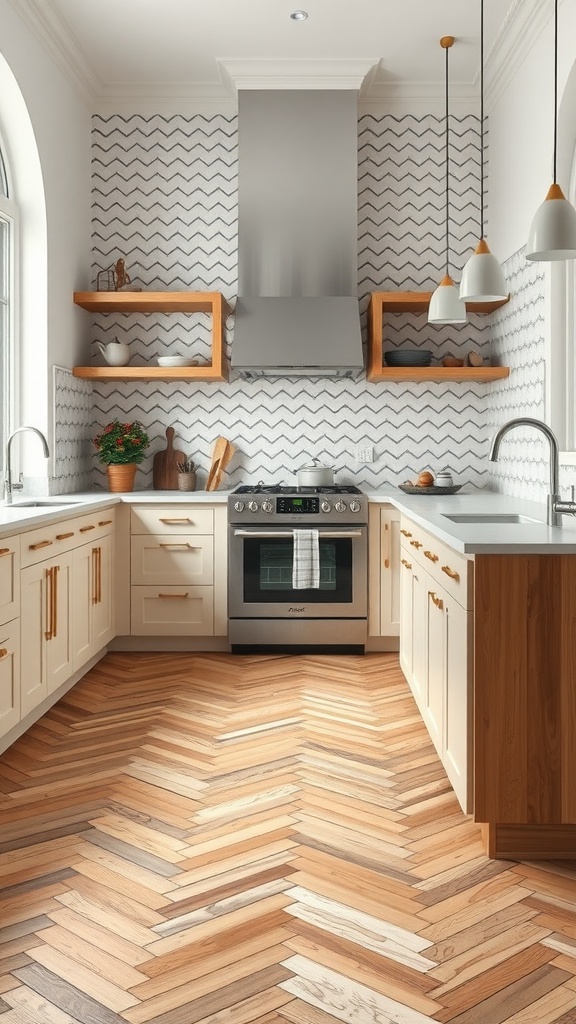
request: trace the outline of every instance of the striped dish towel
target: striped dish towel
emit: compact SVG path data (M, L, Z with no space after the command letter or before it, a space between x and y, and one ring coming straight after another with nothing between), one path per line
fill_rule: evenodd
M293 589L302 589L319 588L320 580L319 533L317 529L294 529L293 534L294 539L293 562Z

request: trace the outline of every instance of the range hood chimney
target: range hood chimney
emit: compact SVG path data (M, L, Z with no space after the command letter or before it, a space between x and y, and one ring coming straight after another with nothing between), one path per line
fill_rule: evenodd
M357 291L357 91L347 90L241 90L239 96L239 283L231 361L233 369L246 378L262 376L353 376L364 368Z

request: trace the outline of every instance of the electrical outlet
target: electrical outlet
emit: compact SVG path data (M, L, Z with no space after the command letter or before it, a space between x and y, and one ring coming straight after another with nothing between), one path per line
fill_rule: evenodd
M359 463L371 463L374 461L373 446L364 446L356 448L356 461Z

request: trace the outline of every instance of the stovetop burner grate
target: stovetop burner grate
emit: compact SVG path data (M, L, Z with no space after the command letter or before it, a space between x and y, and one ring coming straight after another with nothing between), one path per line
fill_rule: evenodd
M338 485L304 486L300 487L296 486L272 485L257 484L255 485L243 485L236 488L232 493L235 494L297 494L361 494L360 489L353 485Z

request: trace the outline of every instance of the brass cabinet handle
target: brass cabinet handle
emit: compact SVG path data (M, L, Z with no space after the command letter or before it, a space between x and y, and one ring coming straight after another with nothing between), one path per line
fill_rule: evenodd
M58 615L58 574L60 567L56 564L53 568L53 637L57 637L58 621L57 623Z
M101 547L97 547L97 578L98 582L97 587L97 603L101 603L102 597L102 564L101 555L102 551Z
M166 524L179 524L184 523L191 524L192 520L188 517L180 518L164 518L160 517L159 521Z
M188 592L180 594L173 594L159 593L157 597L164 599L187 599L189 595L188 596Z
M429 591L428 594L435 606L441 610L443 609L443 600L437 596L434 592Z
M407 560L403 559L402 560L401 559L403 567L404 566L408 569L412 569L412 563L409 563Z
M458 572L452 569L447 565L441 567L443 572L451 579L458 582L460 581L460 576Z
M82 533L90 531L94 529L95 529L95 525L92 524L82 528L80 528L80 532Z
M418 549L424 545L420 542L415 540L411 540L413 541L410 541L411 546L413 546L417 549Z
M7 648L1 648L0 651L0 659L1 659L5 658L8 654L9 652Z
M60 541L63 540L67 539L74 536L74 531L70 532L69 532L62 534L56 535L56 540Z
M53 615L54 611L53 606L53 567L45 569L46 589L46 605L47 627L44 634L46 640L50 640L54 636L53 627Z
M389 524L385 522L384 527L386 538L386 552L383 558L383 562L384 568L388 569L390 566L391 540Z
M195 547L187 542L159 542L158 546L164 548L182 548L191 549Z
M92 604L96 604L97 602L97 548L92 548L91 555L92 579Z
M0 548L0 557L10 553L11 549L9 548Z
M439 556L427 550L423 552L425 556L426 557L433 562L437 562L439 560Z
M411 537L412 535L412 533L411 532L406 530L407 529L401 529L400 533L406 537Z
M102 520L104 521L99 521L98 524L99 527L103 527L112 523L112 520Z
M29 544L29 550L36 550L52 545L53 542L49 540L44 540L34 544Z

